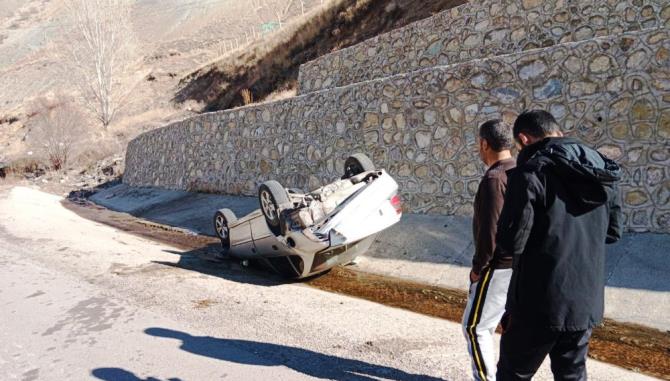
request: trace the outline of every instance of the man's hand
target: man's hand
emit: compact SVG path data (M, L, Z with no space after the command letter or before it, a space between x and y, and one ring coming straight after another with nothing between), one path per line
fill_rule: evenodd
M471 283L475 283L475 282L479 281L480 277L480 275L471 270L470 275L470 281Z

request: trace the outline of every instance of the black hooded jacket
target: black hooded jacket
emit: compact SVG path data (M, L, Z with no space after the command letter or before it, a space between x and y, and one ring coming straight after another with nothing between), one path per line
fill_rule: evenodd
M615 242L621 237L622 219L618 190L621 170L617 164L575 139L562 137L545 139L523 149L519 155L516 168L508 171L508 186L496 237L497 247L504 255L513 255L513 274L509 289L506 309L513 319L530 322L557 331L579 331L591 328L602 321L604 305L605 263L605 244Z

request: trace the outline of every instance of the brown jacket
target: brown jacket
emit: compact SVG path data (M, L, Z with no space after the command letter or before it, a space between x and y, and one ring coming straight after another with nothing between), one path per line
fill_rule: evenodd
M473 234L475 250L472 265L473 272L480 274L482 269L490 265L495 269L511 268L512 262L512 256L503 256L499 254L494 257L495 247L495 238L497 230L497 223L503 206L504 196L507 186L507 176L506 171L515 167L515 159L511 158L497 161L486 171L479 185L474 204Z

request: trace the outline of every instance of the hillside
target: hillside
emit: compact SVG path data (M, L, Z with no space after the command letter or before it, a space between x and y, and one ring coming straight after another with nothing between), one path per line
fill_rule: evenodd
M291 27L289 32L276 36L273 40L256 43L244 51L223 58L201 68L182 79L175 99L179 104L191 100L203 103L203 111L221 110L243 105L244 101L241 92L247 88L256 100L262 100L277 93L286 92L290 94L296 89L299 66L322 55L353 45L375 36L431 16L441 11L463 4L465 0L428 0L419 2L412 0L339 0L332 3L329 7L314 10L307 20L297 20Z
M420 3L412 0L286 0L242 2L234 0L200 0L188 2L177 0L135 0L132 10L132 24L136 34L138 55L132 67L132 73L121 80L130 93L121 113L107 130L101 130L92 119L80 121L88 129L76 139L72 157L78 166L86 165L109 156L117 156L125 151L125 144L140 133L199 112L225 109L246 104L240 94L247 89L255 102L294 95L299 66L324 54L346 47L460 4L464 0L428 0ZM57 47L53 42L68 19L63 0L29 0L25 1L3 1L0 5L0 162L40 156L39 137L33 127L29 106L32 100L41 95L58 93L75 94L75 89L72 83L55 69L58 65ZM279 23L269 4L287 4ZM252 3L265 5L254 8Z
M271 34L276 31L262 29L274 17L270 9L252 9L248 2L233 0L202 0L185 2L180 0L137 0L133 2L132 22L138 42L133 77L124 78L124 86L132 90L124 111L105 135L109 147L104 154L110 154L123 148L128 140L142 131L160 126L171 120L182 118L191 114L189 105L171 103L179 79L200 66L237 48L243 49L246 44L264 33ZM31 150L31 130L26 108L32 99L40 95L58 92L72 93L73 85L54 70L57 63L52 41L58 38L59 30L67 21L63 0L5 0L0 3L0 159L23 157ZM91 141L103 138L95 125L91 127L93 137L82 137L79 146L89 146ZM301 14L301 8L296 0L284 16L286 22ZM322 0L305 0L305 12L321 4Z

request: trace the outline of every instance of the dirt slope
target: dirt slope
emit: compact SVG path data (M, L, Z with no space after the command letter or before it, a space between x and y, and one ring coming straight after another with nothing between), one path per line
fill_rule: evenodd
M82 136L72 157L80 157L82 162L90 162L112 155L122 154L126 143L140 133L199 112L231 108L243 104L240 94L242 89L250 89L255 100L265 100L269 94L295 89L299 65L327 53L346 47L460 4L465 0L305 0L305 16L295 0L281 28L264 34L260 30L273 23L272 12L264 15L253 11L248 3L235 0L200 0L185 2L178 0L135 0L132 20L139 42L139 54L133 67L132 78L124 79L124 86L132 90L124 109L106 132L90 121L84 121L90 128L91 136ZM63 0L0 1L0 161L12 161L23 158L33 159L40 155L38 141L32 129L26 105L37 96L54 92L73 93L74 85L58 73L54 42L62 24L68 21Z
M133 68L134 78L124 80L124 86L132 90L130 98L116 123L112 125L108 134L122 146L130 139L140 132L161 126L172 120L190 115L187 104L174 105L171 101L180 78L237 46L243 47L246 41L251 41L254 33L259 36L263 27L272 22L271 9L256 13L247 1L231 0L133 0L132 21L138 41L138 53ZM61 26L69 23L63 0L0 0L0 161L3 156L10 159L24 157L32 150L29 118L26 114L26 106L34 97L56 91L68 93L74 91L74 86L55 69L54 41L58 39ZM301 14L299 2L295 1L285 17L286 23ZM306 12L321 5L322 0L304 0ZM99 127L91 124L91 130L98 131ZM90 146L90 142L82 142L82 146Z
M330 52L342 49L378 35L430 16L436 13L464 3L464 0L344 0L335 2L328 8L317 12L308 20L293 26L293 32L271 43L256 44L238 55L230 56L199 69L180 81L181 88L174 97L177 102L194 100L205 104L203 111L212 111L232 108L244 104L240 93L244 89L250 89L255 100L262 100L273 92L295 89L300 65Z

